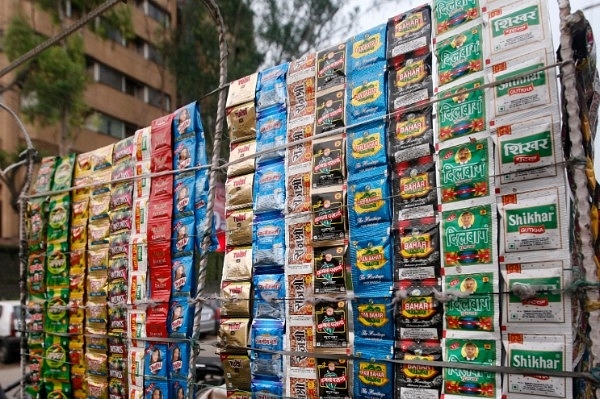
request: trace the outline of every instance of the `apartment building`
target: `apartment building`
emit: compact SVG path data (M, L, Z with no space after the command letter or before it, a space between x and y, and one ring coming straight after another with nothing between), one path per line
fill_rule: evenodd
M72 151L85 152L106 145L133 134L137 129L149 125L152 120L173 110L175 98L175 79L169 73L155 44L160 38L159 31L176 26L177 0L128 0L127 5L131 10L132 19L135 35L133 39L126 40L116 31L108 31L108 39L101 38L86 28L79 31L84 40L87 69L91 79L85 94L85 100L92 113L75 137ZM42 35L50 37L60 32L60 27L52 21L51 16L35 5L36 0L0 0L0 36L5 32L12 18L19 12L31 19L30 24ZM18 217L10 205L10 195L6 188L0 186L0 240L16 242L19 226ZM15 151L22 142L22 137L14 121L7 112L0 110L0 148L6 151ZM26 125L36 148L48 154L57 154L59 133L58 128L51 129L30 125ZM22 103L28 100L21 97L17 89L0 94L0 100L18 114ZM64 12L68 19L68 25L83 15L70 0L63 0ZM0 78L0 86L5 87L16 77L14 72ZM0 66L8 65L8 61L0 47ZM102 17L93 22L102 25Z

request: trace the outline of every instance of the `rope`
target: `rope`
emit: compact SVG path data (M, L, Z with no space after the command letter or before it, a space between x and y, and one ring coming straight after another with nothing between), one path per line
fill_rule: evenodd
M573 190L576 213L576 221L579 234L579 247L577 251L585 276L585 280L592 281L597 281L597 269L594 260L594 248L591 234L590 205L589 194L587 186L588 180L584 168L571 168L569 175ZM581 160L586 158L581 128L580 111L577 87L575 63L569 63L561 66L563 95L567 117L569 139L572 145L570 159ZM577 17L571 15L570 0L558 0L560 19L560 55L563 60L572 60L574 56L570 25ZM595 366L600 359L600 342L591 341L590 349L590 364ZM594 305L600 298L600 292L588 290L585 295L591 311L598 311Z

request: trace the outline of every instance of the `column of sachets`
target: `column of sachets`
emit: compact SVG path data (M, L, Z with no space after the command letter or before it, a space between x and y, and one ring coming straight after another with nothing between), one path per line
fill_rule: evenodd
M151 126L135 131L133 139L133 156L134 166L132 224L132 233L130 237L127 270L127 319L126 323L128 343L126 364L128 369L127 377L129 398L138 399L144 397L144 369L147 307L148 303L148 286L147 282L148 264L148 243L147 239L149 215L149 202L151 183L150 171L151 157Z
M70 366L68 330L69 322L69 314L68 307L70 282L69 278L70 218L71 196L67 190L71 187L72 181L74 161L74 155L56 158L54 175L52 180L51 189L55 194L50 195L48 202L48 225L46 233L46 271L45 275L46 295L46 309L44 317L44 360L42 370L45 391L50 395L60 392L72 392Z
M44 324L46 296L46 257L48 218L47 199L43 196L29 199L27 203L27 213L28 233L27 237L28 251L27 280L27 292L28 310L31 320L27 327L27 343L30 361L29 370L31 377L25 388L27 393L34 396L40 392L42 381L42 370L44 359ZM42 159L30 192L34 195L50 191L55 170L56 157L46 157Z
M528 0L518 2L498 1L488 2L485 43L487 44L486 77L493 86L485 92L491 129L496 147L495 177L499 226L499 256L500 270L503 280L501 291L511 292L503 297L502 338L506 366L538 368L542 371L571 371L573 354L572 311L571 294L565 292L571 283L572 254L569 242L572 217L568 186L565 181L563 152L560 124L560 113L555 64L547 2L539 0ZM571 397L572 378L556 377L541 378L531 375L504 374L503 394L510 398L533 398L542 394L562 398ZM534 290L535 295L519 296L517 290L522 284Z
M283 213L285 209L286 177L284 160L286 152L284 145L287 141L287 100L286 77L289 65L285 63L259 72L256 89L256 168L253 185L253 210L254 214L252 248L252 278L253 293L252 322L250 332L250 346L256 350L251 351L251 390L254 396L259 396L265 393L278 396L283 394L284 371L282 355L270 351L282 351L284 346L285 318L285 286L284 275L285 253L285 221Z
M348 232L347 228L346 197L345 139L343 129L346 125L345 89L347 80L346 73L346 44L342 43L317 52L315 134L312 143L311 188L311 226L313 254L313 274L312 295L314 299L314 346L318 396L331 396L344 397L350 395L352 370L346 358L334 356L346 354L350 345L349 326L350 314L348 301L344 299L351 285L348 274L347 249ZM322 358L320 354L334 355Z
M195 297L196 285L195 247L199 232L196 223L202 223L199 213L204 212L207 203L208 169L193 171L185 170L200 165L206 165L206 155L203 129L200 119L198 104L194 102L179 109L174 113L173 130L174 143L173 152L173 169L177 171L174 178L172 213L173 217L172 246L172 271L171 300L169 309L168 330L170 338L181 338L182 340L168 344L169 383L171 397L176 397L182 393L187 397L189 388L187 382L191 352L190 344L184 339L191 338L195 306L190 300Z
M218 245L215 221L214 217L209 220L207 217L207 213L209 198L209 186L210 164L208 160L207 145L204 129L202 124L199 103L195 102L185 105L193 119L192 126L195 136L195 156L196 160L193 164L196 169L195 178L194 210L195 226L194 236L195 246L198 256L203 257L217 249ZM185 158L187 155L182 145L175 150L180 152L175 154L183 165L188 162ZM180 126L177 122L175 125ZM185 194L185 189L184 192L179 194Z
M92 176L92 157L90 152L76 155L74 170L72 198L71 212L70 263L69 277L70 281L69 304L70 309L68 329L71 335L69 341L69 351L71 366L71 378L73 397L82 399L87 398L85 350L85 341L84 337L85 329L85 312L84 308L87 267L87 257L88 231L90 196L91 190L89 186Z
M485 33L482 15L482 5L478 1L462 3L444 0L433 2L433 21L436 34L435 47L438 103L436 109L438 190L441 230L440 241L442 252L443 292L456 292L457 298L444 303L444 325L443 358L447 361L493 366L501 366L499 295L499 275L497 259L497 219L495 207L493 150L486 110L485 91L478 88L485 83L484 62L486 52ZM474 392L487 397L500 397L500 374L468 369L444 368L444 393L446 397L464 396Z
M109 393L116 399L128 397L127 364L128 355L127 346L127 308L129 248L134 223L133 212L133 178L135 174L134 145L135 136L132 136L115 143L112 158L113 167L111 177L112 185L109 207L110 228L109 251L108 280L108 377Z
M397 300L394 316L397 337L395 353L396 359L427 361L441 360L442 318L442 306L434 296L435 291L441 291L441 276L436 183L432 110L430 103L433 92L431 36L431 8L426 4L391 18L388 22L388 44L387 53L389 69L388 76L388 154L393 173L392 189L393 203L393 219L395 231L394 258L394 276ZM443 380L441 367L405 364L396 367L396 395L408 398L440 398Z
M308 356L293 356L285 357L286 381L285 387L287 396L296 397L316 398L318 384L314 354L315 342L314 304L309 301L309 292L313 290L313 254L311 216L311 190L312 144L310 140L314 136L315 121L316 53L311 53L290 62L286 81L288 100L287 141L290 145L287 150L285 159L286 167L286 217L285 221L286 247L285 267L286 327L286 338L284 346L287 350L308 353Z
M247 351L250 323L250 297L252 281L253 243L252 229L254 217L252 206L252 195L255 168L256 136L256 117L255 92L258 74L254 74L230 83L227 101L227 120L231 145L230 152L230 164L227 170L226 193L226 249L220 291L221 300L219 340L220 355L225 373L225 380L228 396L250 397L251 381L250 358Z
M388 91L386 54L387 34L387 25L383 24L350 38L346 45L347 80L346 91L346 114L347 130L346 149L347 183L347 209L349 229L349 261L354 292L352 310L354 330L353 359L353 397L374 398L394 396L394 367L388 360L393 358L394 332L392 296L393 280L393 250L390 176L388 169L386 130L387 101Z
M108 344L107 340L108 314L108 279L110 236L110 221L109 214L111 195L111 185L113 153L113 144L91 151L91 182L92 186L88 214L86 296L85 332L86 330L85 348L87 392L88 397L102 397L108 395Z
M168 381L168 344L164 341L151 341L152 338L168 338L167 324L172 281L172 260L171 251L173 200L173 188L174 176L171 172L173 167L173 144L172 129L173 113L169 115L153 120L151 124L151 148L150 171L154 174L161 174L151 179L151 183L148 210L147 242L148 248L148 266L149 302L146 315L146 335L149 340L145 342L144 365L144 389L145 395L159 395L163 397L168 397L169 390Z

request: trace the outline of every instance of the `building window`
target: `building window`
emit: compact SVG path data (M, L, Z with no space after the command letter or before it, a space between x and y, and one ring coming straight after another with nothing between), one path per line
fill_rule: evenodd
M118 139L126 138L126 122L120 120L100 112L94 112L86 121L86 128L93 131L101 133L107 134Z
M164 61L162 53L158 49L157 47L150 43L139 37L135 37L134 44L136 52L142 56L146 59L160 65L164 65Z
M36 90L29 93L29 94L20 96L20 104L23 109L31 108L35 107L38 103L38 98Z
M95 21L96 26L96 30L104 35L109 39L123 46L127 46L127 42L119 30L113 26L111 26L105 18L97 18Z
M142 127L140 127L136 125L128 123L125 123L125 136L128 137L135 135L135 132Z
M170 112L170 96L166 94L159 90L147 86L147 103L154 106L165 110Z
M144 85L132 79L126 77L125 82L125 93L134 97L140 100L144 101Z
M138 36L136 36L134 40L133 38L133 44L137 53L142 56L145 57L145 41L141 38Z
M105 84L123 93L127 94L156 107L169 111L171 110L171 99L169 95L160 90L147 86L140 82L100 62L88 60L88 70L93 73L94 81Z
M146 15L155 20L165 27L169 27L170 23L170 13L166 11L156 3L150 0L137 0L136 5L143 10Z
M149 43L146 43L146 45L145 58L157 64L162 65L163 65L163 56L161 52L153 45Z
M123 91L124 87L123 80L123 76L120 72L101 63L97 63L95 80L98 82L103 83L119 91Z
M63 3L65 15L69 18L74 19L80 19L83 14L82 10L78 3L76 1L75 3L70 0L64 0Z

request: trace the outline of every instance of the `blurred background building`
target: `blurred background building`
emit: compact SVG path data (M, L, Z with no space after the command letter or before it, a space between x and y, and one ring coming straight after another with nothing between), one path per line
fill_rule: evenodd
M156 45L157 32L165 32L176 24L177 2L173 0L134 0L127 3L130 12L133 31L127 40L118 30L110 27L101 16L78 32L83 38L86 67L89 79L84 98L88 108L85 121L74 133L71 150L78 153L93 150L133 134L137 129L149 125L152 120L173 110L176 93L175 80L166 67L162 56ZM41 8L38 1L28 0L0 0L0 44L2 43L10 23L17 15L25 16L35 31L47 39L55 35L63 29L56 21L55 17ZM19 225L18 218L10 203L11 199L8 191L3 184L0 188L0 239L16 243ZM26 124L35 146L43 154L57 155L60 136L59 127L47 128L38 125ZM21 135L15 122L7 112L0 112L0 150L10 153L17 151L23 144ZM0 100L20 115L20 108L30 99L22 96L19 86L10 84L16 79L16 71L0 78ZM63 0L60 12L64 13L64 27L82 17L82 12L77 6L80 2ZM0 66L8 65L9 61L4 51L0 51ZM104 36L96 34L89 29L103 27Z

